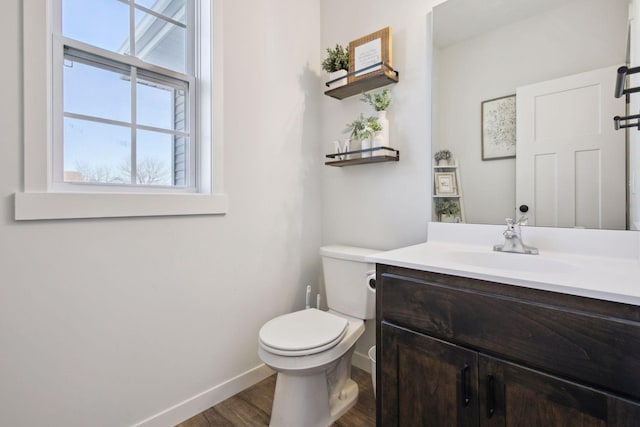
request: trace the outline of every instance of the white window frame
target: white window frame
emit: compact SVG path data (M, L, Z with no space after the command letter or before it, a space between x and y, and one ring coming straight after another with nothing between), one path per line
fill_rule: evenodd
M222 0L195 0L201 22L197 24L196 49L196 74L198 78L195 94L197 106L195 118L199 152L195 192L164 192L160 189L153 190L145 186L145 192L126 192L120 187L115 191L107 186L81 186L83 191L70 191L54 184L52 159L54 124L54 96L61 96L60 90L54 83L54 23L57 0L23 0L24 84L24 190L15 194L15 220L152 216L216 214L225 214L228 208L227 197L223 190L222 156L223 152L222 106L223 102L222 81Z

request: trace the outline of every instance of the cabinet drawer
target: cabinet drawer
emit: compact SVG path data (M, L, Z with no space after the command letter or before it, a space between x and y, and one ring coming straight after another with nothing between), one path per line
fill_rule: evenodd
M640 322L611 315L616 309L607 310L607 314L589 312L566 303L572 296L561 294L555 294L561 303L554 305L547 292L544 299L536 300L536 292L521 292L525 296L515 297L513 292L505 294L499 291L503 285L456 277L447 282L448 276L424 273L422 277L407 277L387 272L383 269L378 272L378 319L415 330L486 353L507 358L518 363L634 398L640 400Z

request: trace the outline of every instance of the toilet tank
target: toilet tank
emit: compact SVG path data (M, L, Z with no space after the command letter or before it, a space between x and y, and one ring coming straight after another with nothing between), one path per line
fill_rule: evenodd
M381 251L377 250L346 246L321 246L320 251L322 258L327 304L330 309L359 319L375 319L375 289L371 285L370 280L375 278L375 264L366 262L365 257Z

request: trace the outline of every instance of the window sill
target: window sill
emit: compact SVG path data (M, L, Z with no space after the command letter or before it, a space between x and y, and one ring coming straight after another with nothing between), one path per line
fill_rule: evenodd
M87 193L20 192L15 194L15 220L41 220L97 218L134 217L197 215L226 214L228 207L227 195L223 194L165 194Z

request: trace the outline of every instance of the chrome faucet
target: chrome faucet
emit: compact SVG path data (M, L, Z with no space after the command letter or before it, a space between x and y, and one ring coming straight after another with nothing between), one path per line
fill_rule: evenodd
M527 245L522 242L521 231L521 225L526 223L527 218L524 214L518 221L510 218L506 218L507 228L503 233L505 239L504 244L500 244L494 245L493 250L495 251L516 253L536 255L539 253L538 249Z

